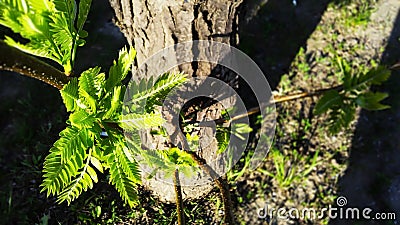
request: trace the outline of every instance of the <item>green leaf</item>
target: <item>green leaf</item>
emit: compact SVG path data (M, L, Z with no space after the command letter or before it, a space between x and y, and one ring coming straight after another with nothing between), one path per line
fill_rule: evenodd
M120 163L119 159L116 154L110 154L107 161L108 164L110 169L110 175L109 177L110 183L114 185L122 198L130 207L134 207L138 202L137 193L137 188L136 190L137 185L134 180L133 180L126 175L122 166Z
M83 90L93 97L96 97L97 93L99 90L96 89L96 85L99 85L95 83L96 77L99 73L101 68L99 67L94 67L96 68L91 68L85 71L80 75L79 80L79 89L82 90Z
M166 157L164 157L174 164L181 164L181 163L186 161L191 162L193 161L188 153L187 153L183 151L178 148L171 148L167 150L164 150L163 152ZM186 159L188 160L185 160Z
M352 85L352 81L354 76L353 75L351 66L347 63L347 61L340 57L337 57L337 63L340 69L343 76L343 85L346 90L350 89Z
M94 146L92 145L86 158L85 166L78 172L78 176L67 185L58 196L57 202L60 203L64 201L67 201L69 206L71 201L72 201L78 197L83 191L87 191L88 188L93 188L93 180L96 184L98 181L97 174L93 168L88 165L91 161L92 154Z
M105 90L102 89L104 89L105 79L105 75L104 73L101 73L97 74L94 78L94 87L97 92L98 97L100 97L101 93Z
M117 61L114 61L114 63L111 67L109 71L109 77L106 82L105 87L107 91L113 90L112 89L115 85L120 85L123 79L125 79L125 78L129 71L131 67L136 55L136 51L131 47L130 47L129 51L125 48L121 49L119 53L119 57Z
M78 80L75 78L73 78L70 82L63 87L60 91L63 101L67 109L67 111L71 112L77 109L77 102L79 98L78 91Z
M112 92L111 100L110 101L106 103L106 105L108 109L104 115L103 114L103 119L110 119L119 113L120 113L120 109L122 105L121 97L123 99L124 87L120 86L115 86Z
M102 173L103 173L103 168L102 164L96 157L92 156L91 159L91 163L96 169Z
M197 151L198 149L200 144L199 143L199 139L200 139L198 135L194 134L190 135L192 134L186 133L186 139L191 151Z
M136 183L140 184L141 182L141 177L139 167L135 160L133 158L130 152L127 148L126 146L120 146L116 148L115 152L117 156L121 166L124 172L129 178L130 179Z
M77 9L76 2L73 0L53 0L54 6L55 4L55 9L59 12L64 16L68 26L69 30L73 30L73 24L75 20Z
M79 88L79 99L77 102L77 104L80 108L85 109L88 107L90 108L92 113L96 113L97 109L97 105L95 97L91 96L87 91L80 87Z
M131 114L122 115L122 118L119 122L120 126L124 129L128 130L135 130L146 129L154 127L160 126L164 123L164 119L163 119L161 114L159 113L151 113L143 114L129 113Z
M355 104L351 103L347 103L349 104L344 104L334 107L329 114L328 123L328 127L331 134L336 134L341 130L348 127L354 119L355 117L356 109Z
M60 64L62 64L61 60L56 56L55 56L53 52L48 50L48 49L51 44L46 42L39 44L39 41L33 40L30 42L26 44L22 44L18 42L14 41L14 40L7 36L5 36L5 42L12 47L14 47L26 53L50 59Z
M76 11L76 4L74 0L56 0L52 1L44 0L32 0L28 1L24 0L2 0L0 3L0 24L9 28L14 32L19 34L29 42L23 44L19 43L8 37L6 39L6 43L23 51L34 55L51 59L63 66L64 70L67 75L71 73L74 63L76 46L84 42L78 38L78 33L74 26ZM78 25L82 26L87 15L87 4L88 0L81 0L82 8Z
M87 129L77 129L79 128L69 126L64 130L60 132L60 139L58 140L54 143L54 147L60 148L62 152L61 157L63 163L69 160L69 159L73 154L78 153L84 156L86 148L92 143L88 140L91 140Z
M95 171L92 167L88 166L87 169L87 171L91 178L96 184L98 181L97 175Z
M327 91L319 100L316 105L314 109L314 113L317 115L319 115L325 112L330 108L341 103L342 102L342 98L338 91L334 90L329 90L331 91Z
M364 82L372 82L370 83L376 85L380 85L384 82L387 81L391 74L390 70L383 66L379 66L379 67L372 69L367 73L365 75L362 80Z
M382 82L386 81L390 76L390 70L382 66L369 70L366 74L362 73L357 76L352 77L352 82L350 87L348 87L347 91L351 91L354 90L359 91L363 91L368 90L368 88L372 85L378 85L382 84Z
M87 18L90 8L92 0L81 0L79 3L79 10L77 22L77 29L79 33L83 28L85 22Z
M69 119L70 119L72 125L80 129L83 128L89 128L93 126L96 119L93 115L87 113L86 111L80 110L81 111L77 111L70 115Z
M77 128L72 127L68 127L60 133L60 138L50 150L50 154L45 159L43 170L43 175L44 179L41 185L42 189L41 191L47 191L47 195L51 194L55 195L59 193L67 186L71 183L73 177L74 177L80 173L78 171L84 167L84 163L83 162L87 155L85 150L90 146L94 144L86 129L77 130Z
M67 201L68 205L75 199L84 191L87 191L90 187L90 189L93 188L93 181L91 178L88 174L87 169L89 167L84 167L87 168L80 172L80 175L75 179L59 194L57 199L57 203L61 203L65 201Z
M380 102L389 96L387 93L375 92L367 92L357 97L356 102L358 105L365 109L370 110L382 110L390 108L390 106L381 104Z
M229 131L225 129L220 130L218 129L216 133L216 137L218 145L218 154L220 154L226 151L228 147L230 138Z
M243 134L252 132L253 129L247 124L245 123L236 123L232 124L232 132Z
M146 102L146 110L151 111L154 105L160 105L163 99L170 93L172 89L186 81L186 75L182 73L173 74L168 73L161 75L153 85L153 78L149 78L149 80L143 80L138 84L133 81L129 84L128 91L128 99L126 99L126 102L133 105L137 105L142 107L143 103Z
M168 167L163 168L163 172L164 172L166 177L170 177L175 171L177 169L180 171L184 172L185 176L191 177L195 174L193 173L196 169L198 165L197 164L193 159L190 154L177 148L169 148L171 149L161 151L164 155L164 159L168 161L164 164Z

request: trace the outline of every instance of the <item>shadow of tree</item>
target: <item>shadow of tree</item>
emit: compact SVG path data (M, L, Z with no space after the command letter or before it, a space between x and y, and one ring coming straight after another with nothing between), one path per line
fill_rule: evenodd
M301 47L304 47L309 36L313 33L328 5L332 1L326 0L315 1L309 0L296 1L270 0L250 0L245 5L243 12L243 18L240 28L240 44L239 48L251 57L259 66L269 81L272 90L274 90L280 80L281 76L288 72L291 63Z
M361 210L367 207L373 210L369 215L373 217L375 212L396 212L397 223L400 223L400 168L399 170L400 162L399 152L400 140L400 94L399 90L400 82L399 76L400 72L397 68L392 71L392 75L388 82L375 90L389 93L389 99L385 102L391 106L391 109L377 112L362 111L360 115L352 142L351 152L348 167L344 175L339 181L340 195L346 197L348 202L346 207L357 207ZM381 64L391 66L400 60L400 11L398 14L386 48L381 58ZM395 224L394 220L361 220L363 224ZM354 221L336 219L332 220L330 224L348 224ZM363 216L360 212L360 218Z

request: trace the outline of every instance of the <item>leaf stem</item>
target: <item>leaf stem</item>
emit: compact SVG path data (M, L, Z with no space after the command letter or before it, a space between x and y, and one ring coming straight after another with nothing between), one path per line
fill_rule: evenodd
M338 85L333 87L322 89L317 90L312 92L305 92L293 94L290 94L282 96L273 96L273 98L268 103L264 104L261 105L261 107L267 107L271 105L299 99L311 97L315 96L319 96L323 94L328 91L335 90L339 91L343 90L343 85ZM260 106L255 107L251 108L244 113L235 116L229 119L223 118L218 119L211 121L206 121L202 122L202 126L207 126L208 124L212 125L213 124L224 124L228 125L233 121L241 119L251 115L259 113L260 111ZM198 121L186 121L188 124L193 123L198 123Z
M290 94L282 96L273 96L272 100L268 103L259 107L254 107L250 109L245 113L236 116L231 118L228 122L230 123L231 122L245 117L251 115L255 114L260 112L260 107L266 107L273 104L281 103L289 101L316 96L320 96L328 91L335 90L340 91L343 89L343 85L338 85L328 88L320 89L310 92L305 92L293 94Z
M176 200L176 208L178 220L178 225L185 225L184 211L184 207L183 203L182 194L179 176L179 171L177 168L174 173L174 185Z

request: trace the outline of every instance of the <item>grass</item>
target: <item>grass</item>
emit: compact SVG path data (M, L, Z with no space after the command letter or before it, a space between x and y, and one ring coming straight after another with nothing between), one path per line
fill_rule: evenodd
M345 0L338 3L336 7L342 11L344 18L343 16L345 22L344 23L346 27L350 28L354 28L358 26L366 26L370 20L370 18L375 9L374 6L377 2L377 0Z
M317 150L312 157L307 156L299 154L299 152L295 150L291 151L289 155L285 155L277 149L272 149L270 155L274 164L274 171L272 172L266 170L260 169L259 170L261 173L271 177L277 182L280 188L287 188L300 183L301 184L314 169L317 166L318 152Z

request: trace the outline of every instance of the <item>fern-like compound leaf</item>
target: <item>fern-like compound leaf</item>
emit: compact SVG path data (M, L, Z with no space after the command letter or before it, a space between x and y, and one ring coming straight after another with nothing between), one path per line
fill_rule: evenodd
M327 91L319 100L316 105L314 109L314 113L317 115L321 114L325 112L329 109L343 101L343 99L339 92L335 90L329 90L331 91Z
M79 27L78 32L74 24L76 19L77 9L76 4L74 0L56 0L52 1L44 0L2 0L0 3L0 24L9 28L14 32L19 34L30 42L22 44L13 40L9 37L6 37L6 43L23 51L38 56L48 58L55 61L64 67L64 71L68 75L72 72L76 50L76 46L83 43L82 36L83 33L82 28L87 16L87 12L91 2L87 0L81 2L82 7L78 16L79 21L78 23Z
M77 21L77 28L79 34L82 30L88 15L92 0L81 0L79 3L79 11ZM80 33L80 36L84 36L85 35L81 35Z
M35 55L41 57L50 59L60 64L61 64L61 61L60 61L58 56L54 54L54 52L47 50L51 47L51 43L45 42L41 43L41 44L43 48L38 48L37 45L36 41L32 41L26 44L22 44L18 42L7 36L5 36L5 42L9 45L29 54Z
M68 127L60 133L60 138L50 150L50 154L45 158L43 173L44 180L42 184L42 191L47 191L48 195L52 194L55 195L61 192L65 187L71 183L72 178L78 174L78 171L84 167L83 161L86 159L86 151L89 146L93 145L93 142L86 129L79 130L73 127Z
M98 90L95 83L96 77L100 72L101 67L94 67L96 68L91 68L83 72L79 78L79 91L83 90L93 98L97 98L98 92L100 92L99 88Z
M346 128L350 125L350 123L354 120L356 107L353 103L346 103L348 104L343 104L339 106L337 106L332 109L329 114L328 125L329 130L331 134L337 134L341 129Z
M372 69L365 74L361 79L361 82L364 82L369 83L373 85L380 85L384 82L387 81L391 74L390 70L383 66L379 66L379 67Z
M85 166L79 171L77 177L68 184L58 196L57 202L60 203L66 201L67 201L68 205L75 199L84 191L87 191L90 187L90 190L93 186L93 180L96 184L98 180L97 175L95 171L92 167L90 167L89 163L91 160L92 149L90 149L88 154L86 160Z
M105 103L106 108L106 112L103 116L103 119L113 119L117 114L120 115L116 112L120 112L121 110L123 95L124 92L125 94L125 87L120 86L116 86L112 91L112 93L110 97L109 95L110 100Z
M161 113L147 113L143 114L129 113L130 114L122 115L120 122L119 120L119 122L120 126L128 131L134 131L142 129L146 129L160 126L164 123L164 119L162 117Z
M119 85L121 84L122 80L124 80L130 69L134 60L136 55L136 51L131 47L130 47L129 51L125 48L121 49L119 53L119 57L117 61L114 61L114 63L111 67L109 71L109 77L106 82L105 87L107 91L111 91L114 86Z
M90 128L93 126L96 119L93 114L90 114L83 110L79 110L71 114L69 118L71 123L73 126L78 128L79 129L86 128Z
M63 87L60 91L63 101L66 107L68 112L74 111L77 109L78 105L79 95L78 91L79 87L78 86L78 82L77 78L73 78L70 82Z
M198 165L197 164L193 159L190 154L177 148L172 148L165 150L161 151L166 161L166 167L162 169L166 177L170 177L175 171L177 169L181 172L183 172L185 176L189 177L193 176L195 171L196 171Z
M365 73L361 73L357 75L353 75L351 79L350 80L350 84L346 85L346 91L363 91L368 90L368 88L372 85L380 85L390 77L390 70L382 66L379 66L379 67L372 69Z
M358 105L365 109L370 110L382 110L390 108L390 106L386 105L380 103L381 101L388 97L388 95L387 93L375 92L367 92L357 97L356 102Z
M218 154L220 154L226 151L228 147L230 139L230 133L228 129L226 128L220 128L222 129L217 129L215 138L216 137L218 145Z
M121 167L126 175L133 181L136 183L140 184L141 182L141 177L139 168L137 163L134 159L132 154L131 156L131 153L124 144L120 146L118 146L115 150L116 156L118 157L118 161L120 162Z
M122 156L118 152L117 148L115 148L114 154L110 154L107 161L108 165L110 169L110 173L109 180L110 178L110 183L114 185L122 198L130 207L134 207L138 202L137 195L137 191L136 187L137 185L134 179L130 178L125 172L120 160L121 160Z
M62 151L62 153L61 157L62 161L60 162L64 163L69 160L69 158L73 156L75 153L79 153L80 155L84 155L87 147L91 145L93 143L92 142L87 129L80 129L76 127L70 126L63 130L60 134L60 139L55 142L54 146Z
M151 78L148 80L143 80L138 84L132 81L128 89L130 93L127 93L130 98L125 100L130 104L135 105L143 105L144 102L146 102L146 107L151 110L153 105L160 104L165 97L170 93L172 89L186 81L186 75L182 73L178 73L174 74L170 73L167 73L160 76L157 81L153 85L153 79Z

